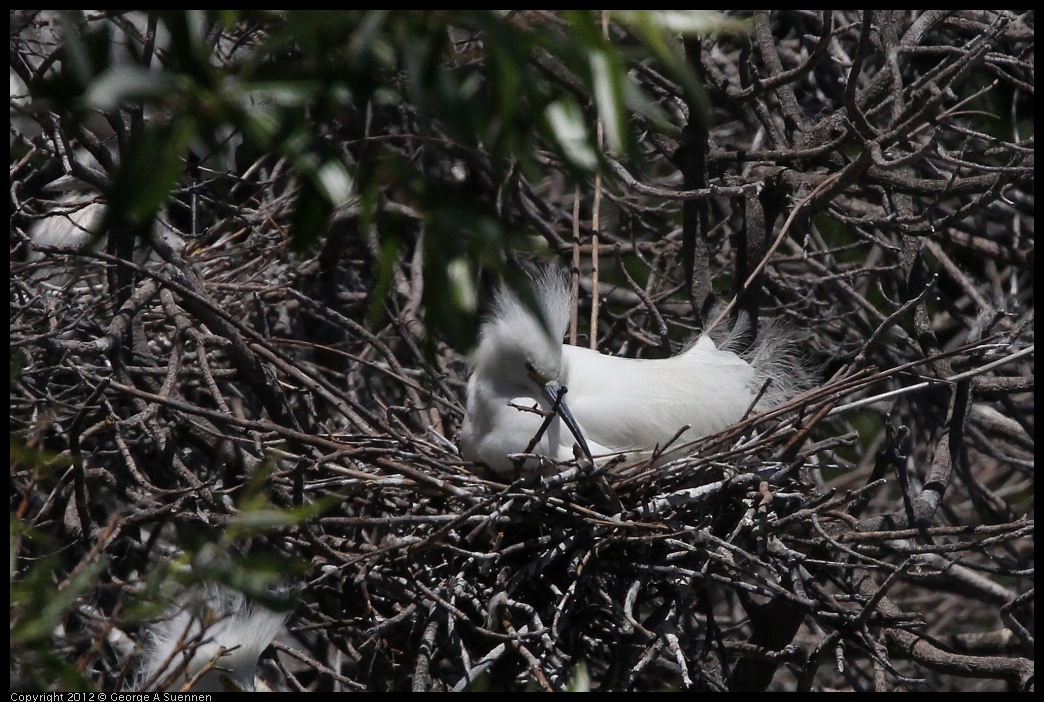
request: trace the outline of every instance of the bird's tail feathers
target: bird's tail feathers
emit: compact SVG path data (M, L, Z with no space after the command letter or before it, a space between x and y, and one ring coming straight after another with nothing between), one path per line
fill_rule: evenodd
M167 614L148 629L140 651L140 663L136 683L137 689L162 684L171 673L186 667L184 660L178 657L178 651L197 649L179 682L187 681L195 672L191 667L198 661L200 665L207 662L219 648L235 651L236 657L252 659L255 667L257 658L282 630L289 616L289 612L276 612L232 589L222 585L210 584L186 594Z
M711 337L721 349L734 352L754 368L753 391L757 392L768 384L756 407L756 411L763 411L783 404L793 397L811 388L817 381L803 352L804 335L780 319L770 318L760 320L759 328L755 329L748 314L741 312L732 326L718 327L710 333Z

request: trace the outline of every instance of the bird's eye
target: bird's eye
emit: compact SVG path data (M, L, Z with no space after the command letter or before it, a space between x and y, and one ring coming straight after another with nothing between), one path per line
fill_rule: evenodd
M233 692L243 692L242 688L229 676L223 674L218 678L224 691Z
M541 373L535 368L531 362L526 361L525 366L527 372L530 378L539 385L543 385L547 383L547 379L543 377Z

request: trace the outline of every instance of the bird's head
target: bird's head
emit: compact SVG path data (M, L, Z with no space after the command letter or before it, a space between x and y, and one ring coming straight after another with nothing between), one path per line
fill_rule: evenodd
M521 397L538 398L546 402L545 409L555 411L566 425L589 461L593 459L583 434L565 402L567 388L563 374L562 343L569 321L571 305L571 295L566 275L558 268L547 268L534 279L528 302L504 285L497 291L491 314L482 327L479 347L473 359L474 370L469 389L482 387L485 394L498 402Z
M497 291L491 313L482 326L479 347L473 359L475 374L502 387L507 395L513 391L529 395L536 391L542 392L545 383L562 381L562 340L568 326L570 310L570 294L567 281L558 269L548 268L536 278L528 302L503 284Z

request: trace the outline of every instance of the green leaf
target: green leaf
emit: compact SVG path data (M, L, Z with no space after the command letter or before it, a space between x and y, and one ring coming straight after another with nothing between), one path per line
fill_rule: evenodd
M619 154L625 150L626 128L627 117L623 102L623 82L627 80L617 54L600 50L590 51L589 57L595 101L599 115L602 121L606 146L609 152Z
M549 104L545 110L545 116L552 136L556 141L566 159L576 167L589 171L595 170L598 164L597 154L592 146L590 134L584 121L583 113L574 100L568 97L563 97Z
M744 31L747 25L741 21L727 18L717 11L683 10L658 10L652 11L626 10L624 11L611 11L611 17L621 24L627 26L646 25L659 31L676 33L684 35L704 35L728 31Z
M145 128L138 138L134 140L124 157L116 176L110 197L111 207L107 210L105 229L125 223L140 227L151 223L157 211L168 200L170 192L183 170L183 161L195 132L195 119L182 114L171 123L156 123Z
M170 95L175 86L170 74L163 72L147 70L133 65L109 68L89 84L83 98L84 107L105 112L118 109L122 103L151 99L162 99Z

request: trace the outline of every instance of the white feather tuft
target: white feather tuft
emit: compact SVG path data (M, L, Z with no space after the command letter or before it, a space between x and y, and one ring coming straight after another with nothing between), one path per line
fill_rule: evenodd
M254 691L257 663L261 654L282 630L288 617L287 613L277 613L245 597L242 593L220 585L211 585L204 588L203 597L185 597L166 617L155 624L147 631L142 651L138 679L138 689L144 688L177 691L192 680L210 663L214 662L213 667L197 679L190 689L195 692Z

